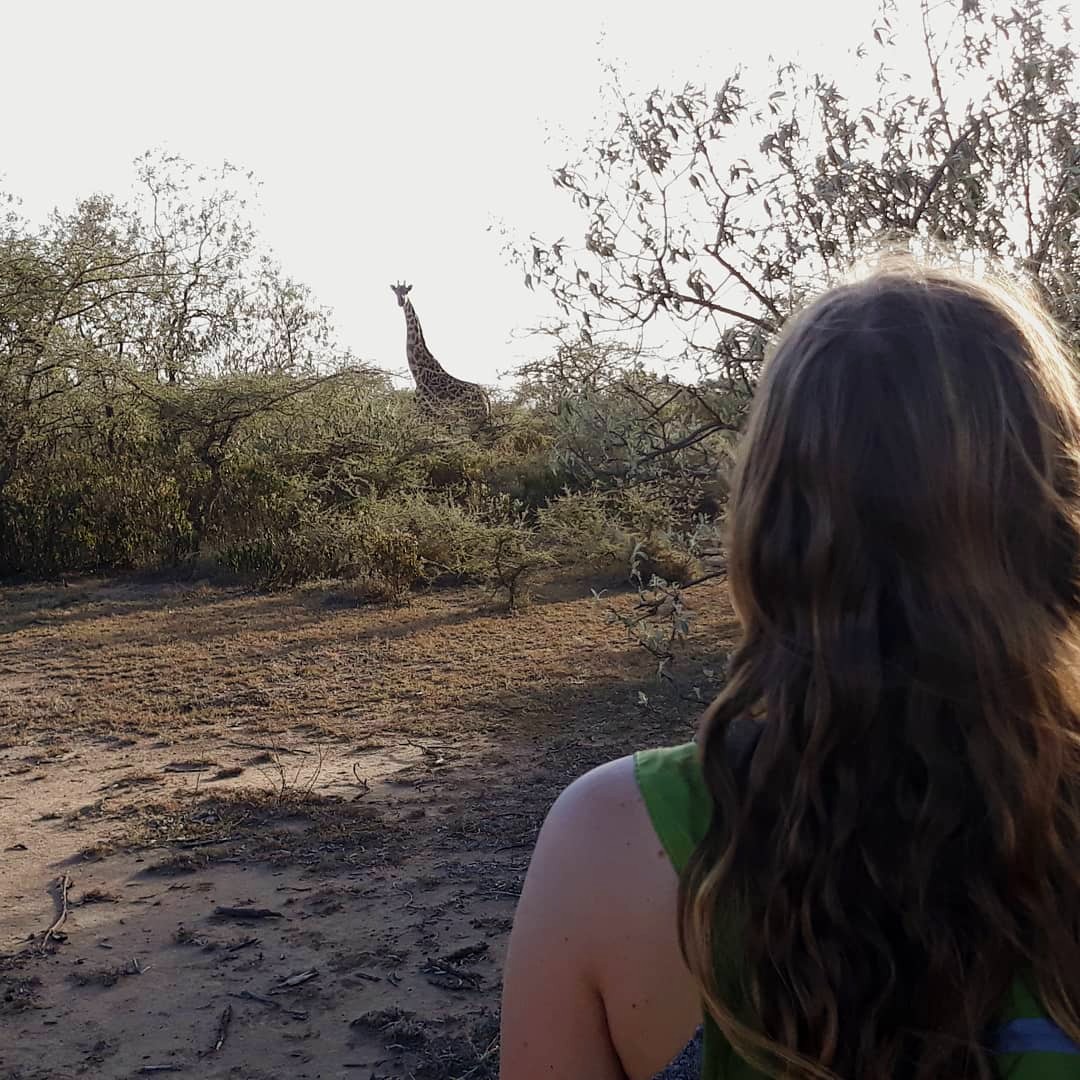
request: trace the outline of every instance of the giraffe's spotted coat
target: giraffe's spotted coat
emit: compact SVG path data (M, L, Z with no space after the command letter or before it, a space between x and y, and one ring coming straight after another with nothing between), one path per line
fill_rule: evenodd
M490 401L483 388L476 384L459 379L449 374L434 357L426 345L417 315L408 296L411 286L404 284L390 286L404 312L406 323L406 352L408 364L416 385L418 403L423 411L432 415L444 414L451 411L467 419L487 423L491 417Z

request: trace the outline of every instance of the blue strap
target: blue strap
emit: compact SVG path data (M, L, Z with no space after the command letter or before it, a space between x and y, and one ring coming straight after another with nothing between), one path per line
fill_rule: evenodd
M997 1030L992 1043L994 1049L997 1053L1008 1054L1044 1052L1074 1055L1080 1055L1080 1049L1055 1022L1045 1018L1025 1018L1011 1021Z

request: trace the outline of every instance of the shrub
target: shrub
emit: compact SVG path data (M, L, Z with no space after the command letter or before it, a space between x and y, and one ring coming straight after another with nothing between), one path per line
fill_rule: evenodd
M703 565L690 538L655 531L636 543L630 555L630 578L642 586L648 587L655 579L672 584L685 584L702 573Z
M375 599L382 599L399 603L405 600L409 592L416 584L424 579L424 568L416 538L408 533L394 532L374 526L364 531L360 545L362 574L366 579L369 594Z
M610 492L571 492L567 491L537 511L538 536L551 552L563 563L585 565L598 569L615 564L628 566L634 543L624 524L619 522L612 508L617 501Z
M190 528L176 480L151 468L138 469L86 461L53 472L50 476L26 477L7 487L0 499L0 575L26 574L39 577L52 577L64 574L121 570L175 564L189 544Z
M225 545L217 552L217 560L221 566L259 588L270 590L291 587L311 580L352 576L355 572L360 543L357 521L337 514L309 512L294 526L282 529L266 529L252 537Z

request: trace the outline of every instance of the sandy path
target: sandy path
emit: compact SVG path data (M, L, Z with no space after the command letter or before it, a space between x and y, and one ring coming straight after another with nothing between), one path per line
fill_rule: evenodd
M238 1078L340 1077L492 1080L497 1074L497 1009L501 961L515 901L537 828L559 788L589 766L638 746L678 741L690 730L694 708L663 699L645 653L620 640L586 591L559 590L515 620L486 611L469 592L420 598L407 610L338 608L317 591L271 598L168 585L89 582L64 590L34 588L0 591L0 1080L177 1075ZM713 651L731 633L730 610L717 590L701 638ZM61 935L41 949L41 934L57 917L56 881L70 875L70 912ZM236 907L264 909L272 915L251 920L217 912Z

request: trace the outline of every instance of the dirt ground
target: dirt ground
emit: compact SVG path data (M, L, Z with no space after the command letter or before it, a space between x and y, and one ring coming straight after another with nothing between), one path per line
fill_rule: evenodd
M210 1078L423 1078L481 1080L497 1076L499 971L516 898L537 830L556 792L575 776L609 757L686 738L700 709L693 694L658 684L653 659L609 622L586 581L547 583L527 611L508 617L474 591L431 592L403 608L359 607L329 586L269 597L193 584L89 580L0 591L0 1079L25 1080L182 1074ZM683 670L717 669L734 630L722 586L711 583L693 591L695 652ZM611 602L628 611L637 597L617 592Z

